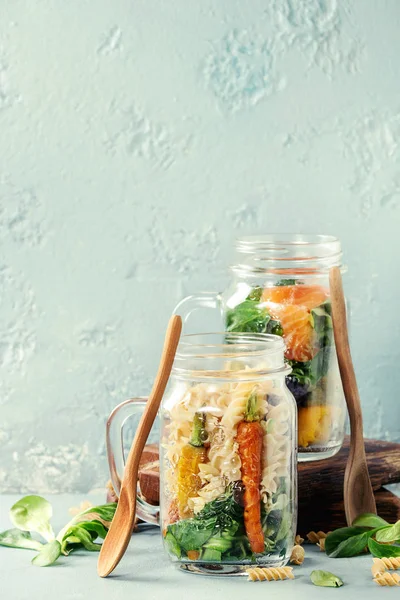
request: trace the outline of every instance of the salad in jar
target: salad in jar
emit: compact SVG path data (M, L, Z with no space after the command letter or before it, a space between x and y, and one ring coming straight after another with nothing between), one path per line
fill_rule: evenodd
M298 409L298 453L307 460L307 453L314 455L318 452L331 456L341 447L345 416L341 383L334 343L329 292L327 288L321 285L304 283L300 278L278 280L275 284L264 287L256 286L250 289L245 300L226 310L226 330L230 332L263 332L272 333L283 337L286 345L285 358L292 370L286 378L286 382L296 401Z
M242 372L232 363L232 380L220 381L180 382L173 388L163 407L161 447L162 499L162 528L164 543L169 555L189 570L206 573L240 573L241 569L252 564L263 566L282 566L288 561L294 540L296 516L296 457L294 436L296 421L295 405L282 376L276 379L249 378L249 370Z

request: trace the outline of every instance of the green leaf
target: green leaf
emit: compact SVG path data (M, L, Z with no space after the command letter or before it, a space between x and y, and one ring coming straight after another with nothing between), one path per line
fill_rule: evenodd
M375 532L375 530L367 531L358 527L348 527L338 529L328 535L325 541L326 554L331 558L336 558L351 557L363 552L367 545L369 537Z
M67 531L73 526L79 523L89 523L98 522L102 525L104 529L98 528L98 536L104 538L114 516L117 505L116 503L109 503L111 504L101 505L87 509L74 517L57 535L57 538L61 543ZM90 529L90 524L86 529Z
M77 517L84 515L93 514L93 518L97 519L101 522L105 521L111 523L115 513L117 507L117 503L108 503L110 504L101 505L89 508L82 512Z
M380 543L371 538L368 541L368 547L372 555L379 558L390 557L400 557L400 546L390 545Z
M395 524L384 528L377 532L376 537L375 535L377 541L380 542L390 543L395 541L400 540L400 521L397 521Z
M376 528L385 527L389 525L389 523L377 515L372 513L366 513L359 516L353 521L352 526L355 527L363 527Z
M266 308L260 308L257 301L251 300L245 300L234 308L228 311L226 317L226 330L229 332L256 332L261 333L266 332L268 323L271 318Z
M64 536L62 543L62 551L67 550L67 545L72 543L73 544L80 543L86 550L93 551L100 551L101 545L94 543L90 532L79 524L78 524L70 528L69 528Z
M201 558L202 560L207 561L211 561L220 562L222 554L219 551L212 548L206 548L203 552Z
M52 540L52 541L43 546L40 552L32 560L32 565L43 567L52 565L59 557L61 553L61 547L60 543L56 540Z
M177 541L171 532L167 532L167 533L164 539L167 546L171 553L178 557L179 559L181 556L181 549Z
M79 526L84 529L88 530L90 533L94 534L94 538L92 539L97 539L95 538L99 537L103 539L105 538L108 532L108 530L103 524L98 521L94 520L95 521L91 521L83 522L79 523Z
M198 550L211 538L217 522L216 517L202 523L195 519L187 519L173 524L168 527L168 531L173 535L180 547L186 551L194 550Z
M30 533L19 529L11 529L0 533L0 545L8 547L19 548L24 549L39 550L43 547L42 543L32 538Z
M12 506L10 510L10 518L15 527L24 531L34 531L40 533L48 542L54 538L54 533L49 522L52 516L52 508L50 503L40 496L32 495L24 497Z
M317 586L324 587L339 587L343 586L343 581L337 576L330 572L321 570L313 570L310 576L312 583Z

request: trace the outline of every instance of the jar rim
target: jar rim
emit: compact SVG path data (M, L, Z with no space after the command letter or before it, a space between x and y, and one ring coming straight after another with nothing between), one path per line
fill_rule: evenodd
M233 332L221 332L190 333L182 335L176 354L177 358L186 358L189 356L194 356L208 358L225 356L230 357L238 354L232 351L233 346L241 349L240 356L248 355L253 356L269 354L285 351L285 344L283 338L279 336L265 333ZM226 352L217 351L213 352L190 351L190 349L208 349L226 349ZM208 342L212 338L220 335L225 341L224 343ZM200 343L202 337L204 341Z
M321 274L326 274L332 266L338 266L345 272L345 268L342 262L342 253L340 240L332 235L308 234L273 234L245 236L236 240L236 250L242 258L230 268L235 272L247 275L256 275L264 273L280 275L292 273L296 275L315 277Z
M207 378L244 379L276 374L288 374L292 369L285 363L284 356L285 344L283 338L272 334L240 332L211 332L207 333L200 333L184 334L181 338L175 357L172 375L185 378Z
M244 253L257 251L265 249L279 249L282 247L316 247L324 245L328 246L327 251L331 246L331 252L328 252L329 255L336 254L341 247L340 241L336 236L321 234L304 234L276 233L272 234L244 236L236 240L236 251Z

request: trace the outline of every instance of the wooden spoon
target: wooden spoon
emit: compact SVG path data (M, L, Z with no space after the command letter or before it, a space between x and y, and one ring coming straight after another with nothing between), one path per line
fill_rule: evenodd
M106 577L115 569L125 552L130 540L134 523L136 508L137 481L140 458L155 418L169 378L180 337L182 326L182 322L180 316L174 315L170 319L165 339L164 346L158 371L153 387L137 429L125 466L120 495L115 514L99 555L97 571L101 577Z
M344 504L347 523L350 526L356 517L364 513L376 513L376 504L369 476L364 445L362 412L359 394L349 346L345 303L343 291L341 273L339 267L331 267L330 272L330 290L332 306L332 315L334 336L340 372L349 415L351 432L350 439L350 449L344 477Z

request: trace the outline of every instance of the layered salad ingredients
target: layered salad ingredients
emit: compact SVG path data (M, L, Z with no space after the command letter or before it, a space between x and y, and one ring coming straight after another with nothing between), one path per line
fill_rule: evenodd
M273 381L239 382L233 383L209 383L186 384L173 394L165 406L162 445L164 468L163 492L164 496L163 532L165 544L170 555L184 561L198 561L204 563L231 563L236 564L258 562L265 565L286 562L290 554L294 537L293 524L294 514L292 429L294 416L281 388L282 397L274 394Z
M283 336L286 346L285 359L293 369L286 381L298 404L299 451L324 450L329 446L340 445L342 439L336 439L339 434L344 416L342 412L340 381L334 345L330 303L328 290L319 285L308 285L293 279L285 279L270 287L256 287L252 289L245 300L226 312L226 329L230 332L264 332Z

